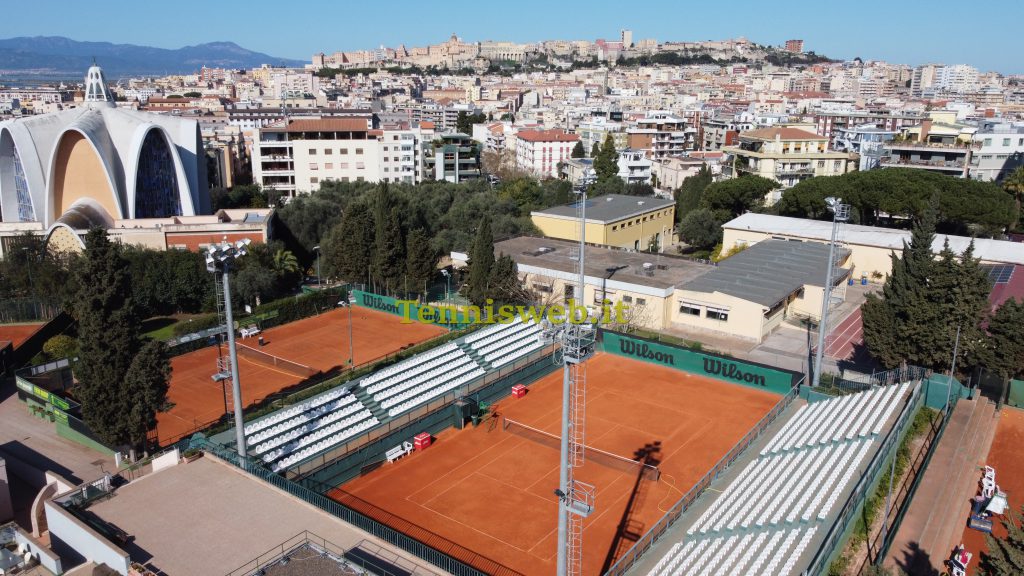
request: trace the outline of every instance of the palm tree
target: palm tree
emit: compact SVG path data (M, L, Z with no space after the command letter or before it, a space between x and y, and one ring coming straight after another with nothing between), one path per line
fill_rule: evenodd
M282 249L278 249L273 256L273 263L274 271L280 276L297 273L299 270L299 265L297 259L294 254L290 251Z
M1008 176L1003 181L1003 186L1005 190L1014 196L1017 210L1017 216L1018 220L1015 224L1014 229L1018 229L1020 221L1020 213L1022 205L1022 199L1024 199L1024 165L1017 168Z

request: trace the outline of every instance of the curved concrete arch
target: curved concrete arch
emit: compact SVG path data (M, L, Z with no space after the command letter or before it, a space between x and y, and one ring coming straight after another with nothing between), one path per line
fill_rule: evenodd
M45 235L45 240L44 244L47 250L78 252L84 251L85 247L84 242L70 225L60 222L49 227ZM51 245L51 241L56 235L62 241L57 243L63 245Z
M140 124L135 130L130 145L131 153L126 174L128 190L127 200L129 217L136 218L137 197L138 189L138 171L144 144L150 132L155 131L160 135L170 154L174 165L177 188L176 192L183 215L195 213L193 200L189 187L189 180L177 147L168 131L163 127L152 123Z
M54 142L48 172L48 190L44 216L44 225L50 225L60 217L62 212L80 199L91 198L96 201L114 218L125 218L124 208L117 184L117 175L111 164L111 159L102 153L101 148L107 148L97 143L97 127L83 126L84 123L77 122L61 132ZM65 177L70 170L81 170L76 176L77 186L70 197L65 197ZM97 197L94 190L84 190L83 187L95 186L100 179L107 184L107 198ZM83 156L83 142L87 143L102 174L95 174L96 167L89 168L89 158ZM72 149L63 154L64 147L69 138L77 138L72 144Z
M43 163L40 158L30 132L21 123L11 122L0 123L0 205L5 209L0 215L0 220L7 222L15 222L19 220L17 209L17 197L14 185L14 169L13 158L15 151L20 160L24 173L35 218L40 220L46 201L46 186L43 171Z

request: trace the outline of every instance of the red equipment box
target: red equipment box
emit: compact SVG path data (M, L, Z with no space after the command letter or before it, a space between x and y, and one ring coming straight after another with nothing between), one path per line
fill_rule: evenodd
M516 384L511 389L512 396L517 399L525 396L527 392L526 386L522 384Z
M421 451L425 449L431 445L432 439L431 434L424 432L414 436L413 440L413 444L416 451Z

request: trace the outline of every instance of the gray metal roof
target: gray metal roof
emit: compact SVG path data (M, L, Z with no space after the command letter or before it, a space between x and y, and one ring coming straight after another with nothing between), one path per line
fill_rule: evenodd
M613 222L652 211L666 208L675 205L673 200L654 197L610 194L588 199L586 206L586 217L588 221L607 222ZM576 218L576 203L571 203L534 212L531 214L548 215Z
M719 292L768 307L772 307L806 285L823 286L825 268L828 258L828 245L815 242L764 240L720 262L715 269L683 285L681 289L706 293ZM843 279L847 271L840 269L836 277L837 282Z

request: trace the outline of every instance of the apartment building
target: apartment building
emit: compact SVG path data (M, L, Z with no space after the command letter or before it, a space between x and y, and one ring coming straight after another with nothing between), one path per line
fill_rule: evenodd
M885 110L848 110L846 111L820 111L814 114L815 132L820 135L834 141L840 129L846 129L871 125L882 130L898 132L904 128L909 128L920 125L927 117L922 114L898 113Z
M317 190L322 182L332 180L344 182L354 181L417 183L423 178L419 162L422 136L419 129L389 130L373 130L368 120L360 118L292 118L259 130L259 136L253 147L253 179L265 188L272 188L292 196Z
M571 158L571 152L579 138L577 134L570 134L560 130L520 130L516 135L516 163L518 167L540 177L547 177L554 178L558 177L559 164Z
M481 174L480 146L474 142L470 136L460 133L440 134L435 140L423 144L423 173L425 178L456 183L478 178Z
M811 177L837 175L856 170L858 159L856 154L829 149L828 138L799 128L789 127L773 127L744 132L739 135L739 146L723 147L723 151L733 156L733 171L735 175L751 174L775 180L785 189ZM767 201L774 204L781 196L781 189L772 192Z
M884 152L879 167L895 167L912 168L933 171L956 177L966 178L971 164L972 152L975 146L971 139L976 130L970 126L956 122L956 111L941 110L929 112L929 117L918 126L902 130L899 136L884 145Z
M575 131L579 136L585 150L589 153L595 143L602 145L607 136L611 134L617 150L620 150L628 146L625 128L622 122L610 120L604 117L599 116L581 120L578 124Z
M969 178L985 181L1000 181L1024 164L1024 124L1014 123L985 124L972 137L973 150L969 164Z
M617 163L618 169L618 176L627 184L650 184L652 173L652 161L646 155L644 151L626 148L620 151Z
M695 148L697 127L689 126L686 120L667 112L649 112L644 118L636 119L636 126L627 130L627 144L629 148L647 151L650 158L655 159L680 155Z

